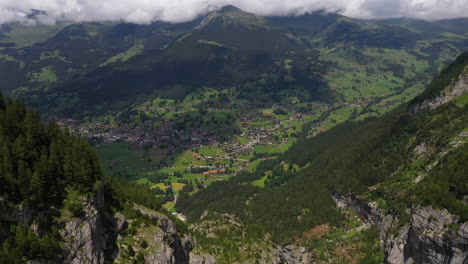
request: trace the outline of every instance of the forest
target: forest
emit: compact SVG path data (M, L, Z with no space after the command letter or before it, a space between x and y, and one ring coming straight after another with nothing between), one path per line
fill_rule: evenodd
M192 195L184 194L180 198L177 206L195 222L206 211L232 214L243 220L251 228L260 232L271 233L278 242L285 243L300 235L309 227L325 223L338 224L342 217L335 207L332 197L333 193L360 195L366 195L379 201L386 210L401 217L402 221L408 221L409 215L404 211L414 203L431 204L444 208L457 215L465 222L468 218L468 206L460 200L468 194L467 184L468 180L466 157L468 148L464 147L450 151L436 167L432 169L421 183L417 185L411 183L419 174L423 173L436 154L430 152L427 159L418 159L414 157L414 148L424 143L438 150L450 149L450 141L465 129L468 122L468 105L453 102L430 111L411 113L410 108L413 103L436 96L433 87L445 87L461 74L468 64L468 53L459 56L455 63L433 80L428 92L409 104L404 104L379 118L369 118L362 121L348 121L310 139L304 138L278 159L263 164L253 173L247 173L242 177L235 177L224 183L214 184L203 191ZM272 172L268 179L264 188L255 187L251 183L265 175L266 170ZM283 163L296 164L301 168L297 171L283 168Z
M108 212L121 212L129 219L148 220L133 208L135 203L165 213L175 222L180 233L186 231L186 226L163 209L153 190L121 178L107 178L103 175L94 148L88 144L87 140L73 135L53 122L45 124L37 112L28 108L21 102L4 97L0 94L0 208L2 212L0 219L0 240L2 244L0 251L0 263L23 263L28 260L46 259L59 261L58 258L63 249L63 239L59 233L65 221L70 217L79 219L85 217L84 201L93 201L100 196L104 197L104 209Z
M2 198L2 211L21 207L23 212L29 212L25 218L17 222L2 221L2 231L7 233L7 238L3 243L0 259L0 263L16 263L22 259L48 258L57 254L60 248L57 227L52 224L54 218L58 213L68 192L75 190L80 193L92 195L102 182L103 177L94 149L88 145L86 140L74 137L67 131L62 129L55 123L44 124L38 113L25 107L24 103L0 96L0 194ZM32 222L44 229L44 233L39 236L28 227ZM75 211L79 214L80 208L75 207Z
M441 258L455 258L459 248L441 251L425 248L406 235L415 216L429 207L452 217L439 236L468 240L465 227L468 220L468 127L468 77L464 77L460 94L447 96L447 88L452 88L461 75L468 76L468 52L468 48L467 18L428 21L410 18L370 19L343 16L343 12L323 12L311 7L298 8L295 15L266 16L254 13L243 3L240 8L218 4L203 13L191 12L194 20L178 23L155 21L145 24L135 24L128 19L109 21L59 21L54 25L42 25L42 18L53 17L53 10L21 10L24 19L35 25L0 22L0 91L0 149L0 263L42 263L83 262L83 257L94 263L151 263L167 257L174 264L181 255L190 264L190 255L198 254L203 263L251 263L296 263L288 259L303 259L305 263L383 263L389 252L389 244L400 249L405 262L419 262L416 255L436 255ZM341 200L359 201L392 219L389 229L381 227L387 218L367 222L361 211ZM429 237L432 226L428 223L421 236ZM93 234L85 238L69 239L79 233Z

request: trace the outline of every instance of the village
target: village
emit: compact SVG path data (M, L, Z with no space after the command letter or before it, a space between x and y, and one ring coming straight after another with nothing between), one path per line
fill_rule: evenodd
M157 109L158 113L166 113L155 118L149 118L139 122L130 122L121 124L117 121L110 122L105 119L95 122L85 123L70 119L52 116L48 119L56 122L62 126L66 126L73 133L89 139L94 145L101 146L122 142L128 143L136 150L151 150L166 149L166 155L172 155L189 151L192 156L192 161L184 164L184 168L203 168L202 177L193 179L202 182L202 186L207 186L209 180L216 176L216 180L223 180L224 176L233 176L241 171L254 169L252 162L283 152L296 140L295 135L299 133L302 125L312 118L301 113L290 112L279 115L273 114L277 106L265 110L236 103L224 105L224 109L212 107L205 110L207 119L211 118L213 125L206 120L203 126L198 125L205 116L189 117L187 122L199 122L194 127L182 128L177 127L177 119L168 117L177 107L179 111L177 118L181 119L190 114L184 115L183 111L189 112L200 111L195 107L183 108L169 104ZM151 169L157 169L171 173L179 168L170 162ZM206 147L217 149L212 155L197 151ZM231 122L226 121L226 115L231 115ZM231 130L231 134L226 138L227 130ZM225 114L227 108L229 114Z
M216 182L222 182L245 172L253 172L262 161L274 159L289 149L301 137L310 137L322 132L351 117L364 118L371 114L364 105L342 105L314 104L300 105L291 103L265 106L239 102L235 100L219 103L208 100L199 100L195 103L179 102L157 99L134 107L130 112L107 115L91 122L86 122L53 116L48 118L69 129L73 133L86 138L97 147L103 170L108 175L122 176L141 184L149 186L161 200L164 208L183 221L186 217L176 211L177 196L184 192L194 193ZM263 187L269 177L265 176L255 182L256 186Z
M335 112L332 106L324 104L312 105L278 104L267 107L250 103L242 103L235 100L220 102L213 101L211 94L207 100L196 100L192 103L158 99L134 106L131 110L102 117L96 120L85 122L62 117L50 116L49 120L69 129L72 133L88 139L91 143L97 146L103 169L107 174L123 176L149 186L166 201L165 207L175 212L174 203L179 192L183 190L196 191L218 181L224 181L246 171L253 171L264 160L273 159L290 148L298 140L299 136L310 136L323 131L335 124L341 112ZM351 114L352 110L361 106L345 106L345 114ZM129 163L129 156L133 156L135 162ZM307 126L307 131L302 131L305 124L313 124ZM119 159L119 155L124 156L126 161Z

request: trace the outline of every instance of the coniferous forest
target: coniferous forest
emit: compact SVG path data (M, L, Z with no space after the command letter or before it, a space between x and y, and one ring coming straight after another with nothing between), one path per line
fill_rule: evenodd
M448 209L451 213L460 216L462 222L468 221L468 207L461 199L468 194L467 184L468 178L466 158L467 150L466 146L450 151L418 186L406 182L413 176L424 173L430 161L415 161L411 158L416 147L424 142L440 150L451 145L451 140L464 130L468 121L468 106L453 102L433 110L412 114L409 106L438 95L437 89L442 90L465 71L468 64L466 52L432 81L428 91L408 104L404 104L381 117L355 122L347 122L311 139L305 139L295 145L279 159L266 162L253 173L246 173L244 177L236 177L225 183L213 184L203 191L190 196L186 194L181 196L178 206L193 219L199 219L206 209L221 213L232 213L248 222L253 229L274 234L279 241L286 242L301 234L309 226L313 226L323 223L339 223L342 217L335 209L332 193L344 195L365 195L381 202L381 207L409 222L409 214L404 211L414 203L421 203ZM264 188L246 187L264 175L267 170L273 170ZM284 170L281 165L285 163L296 164L303 168L298 171L292 169ZM370 186L376 190L368 192Z
M2 210L5 214L9 214L9 209L21 209L24 215L20 222L2 222L2 236L9 237L3 243L0 258L0 263L15 263L23 259L48 258L55 256L60 251L57 227L53 225L53 217L59 214L59 209L64 206L63 202L67 193L72 189L80 193L92 195L96 188L100 188L103 177L94 149L88 145L87 141L73 136L67 131L62 129L55 123L44 124L38 113L25 107L21 102L0 96L0 144L1 148L0 159L0 191L2 199ZM28 227L30 223L40 226L45 232L39 236Z

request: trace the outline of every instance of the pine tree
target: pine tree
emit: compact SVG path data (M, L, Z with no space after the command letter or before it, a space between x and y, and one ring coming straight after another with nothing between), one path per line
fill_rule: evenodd
M38 214L58 213L55 208L63 207L64 190L71 188L79 190L80 194L90 195L96 183L102 179L102 175L96 154L86 142L71 135L68 131L60 129L58 125L54 123L44 125L36 112L28 109L21 103L8 98L4 99L0 93L0 195L5 203L12 206L16 209L22 206L30 208L36 223L40 225L47 225L51 230L39 238L31 229L28 223L12 223L12 234L4 240L0 254L0 263L23 263L28 260L35 259L49 259L55 257L60 250L58 232L54 232L49 221L41 222L43 218L36 218Z
M6 105L5 106L5 102L4 97L2 92L0 90L0 110L4 110Z
M31 194L30 191L30 182L32 175L27 163L22 160L18 161L18 182L22 200L26 202L29 200Z

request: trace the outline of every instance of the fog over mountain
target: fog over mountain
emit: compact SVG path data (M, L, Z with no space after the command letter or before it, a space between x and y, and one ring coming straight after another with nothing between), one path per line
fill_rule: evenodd
M153 21L182 22L192 20L198 16L220 8L226 5L234 5L246 11L262 15L294 15L321 10L326 10L332 12L339 12L347 16L357 18L382 18L405 17L430 20L463 17L468 16L468 2L464 0L286 0L154 0L61 0L0 0L0 23L12 22L17 21L30 24L39 23L51 24L64 20L77 22L86 21L120 20L142 24L149 23ZM30 9L46 10L48 15L39 14L31 18Z

